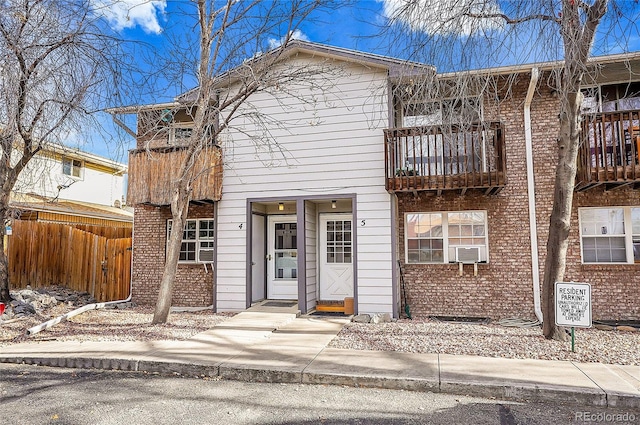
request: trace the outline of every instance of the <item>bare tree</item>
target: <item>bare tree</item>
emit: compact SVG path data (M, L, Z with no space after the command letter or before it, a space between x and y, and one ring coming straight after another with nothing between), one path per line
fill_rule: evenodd
M9 284L7 258L4 252L5 219L11 219L10 195L19 178L36 155L52 143L61 144L77 131L96 108L102 96L110 94L118 73L113 71L118 66L116 40L104 32L99 19L92 12L88 3L59 0L8 0L0 3L0 215L3 221L0 226L0 300L9 301Z
M550 78L559 99L559 130L557 138L557 164L552 208L542 291L543 333L546 338L566 339L566 334L555 325L554 294L554 283L564 279L579 142L581 104L583 99L581 88L586 75L594 70L587 64L597 35L601 42L608 37L610 48L625 51L629 29L638 33L634 22L638 12L636 5L612 0L544 0L533 2L500 2L493 0L434 1L428 0L408 0L403 2L387 2L386 14L404 37L408 37L409 54L458 73L454 91L460 94L470 91L470 81L475 81L475 92L486 94L497 88L488 75L484 80L476 73L473 79L465 77L465 70L473 67L528 63L538 60L563 60Z
M168 320L185 225L198 178L211 171L212 164L218 163L222 154L219 146L223 138L228 137L235 121L250 122L250 126L242 125L233 128L249 137L255 144L274 152L280 149L269 133L269 129L279 128L278 122L262 113L251 103L250 98L257 93L271 93L277 101L285 93L296 97L295 90L288 92L290 86L309 80L308 76L324 72L322 68L283 63L282 59L292 42L299 34L299 24L323 4L319 1L296 0L289 2L239 1L229 0L222 3L206 0L199 0L191 4L194 10L184 9L179 12L184 20L193 22L193 41L189 43L189 36L183 33L168 42L176 47L167 49L165 59L154 59L164 74L164 79L177 82L177 91L190 82L197 87L181 94L162 111L150 112L143 108L134 110L138 115L137 137L152 140L163 136L162 119L180 114L191 122L190 135L181 141L180 163L171 165L178 171L170 183L168 200L171 210L172 221L167 243L165 262L152 323L164 323ZM159 155L147 147L148 156ZM114 110L129 113L131 109ZM329 71L324 77L330 81ZM212 158L202 162L203 157Z
M542 290L543 333L546 338L562 339L567 335L555 325L554 283L563 281L566 263L573 197L577 166L580 126L580 113L583 97L581 88L596 30L606 11L608 0L596 0L590 5L572 0L562 2L562 14L558 22L564 45L564 64L558 80L560 99L560 128L557 141L558 163L556 169L553 206L551 215Z

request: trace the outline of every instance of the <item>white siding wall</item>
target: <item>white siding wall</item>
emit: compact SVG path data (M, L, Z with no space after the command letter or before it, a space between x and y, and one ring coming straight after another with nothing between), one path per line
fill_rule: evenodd
M305 242L306 246L306 275L307 283L306 287L307 303L307 310L315 307L316 303L317 289L316 291L317 279L317 227L318 223L317 218L317 208L315 204L311 202L305 202L305 232L306 238Z
M271 94L261 93L250 98L252 107L280 123L282 127L270 126L269 133L277 143L267 140L266 133L247 120L234 122L244 133L232 129L223 140L225 167L222 199L218 206L218 227L217 298L219 311L245 309L245 266L246 258L245 233L246 207L246 198L269 198L329 196L355 193L357 197L358 312L363 313L392 312L392 251L390 208L390 195L385 191L383 130L387 125L386 71L341 62L334 64L341 74L316 78L323 90L305 85L299 86L295 97L282 90L277 102ZM311 105L300 101L299 97L315 101ZM249 139L247 133L265 137Z
M101 170L97 170L86 164L83 168L80 180L63 174L62 164L61 160L49 157L37 156L30 162L28 166L20 176L15 187L15 192L32 193L53 198L58 195L58 186L69 186L59 191L59 198L70 200L94 203L104 205L113 206L115 199L120 201L125 194L124 179L122 175L117 176Z
M357 247L358 283L357 288L358 313L372 313L385 312L392 313L392 255L390 195L385 191L383 182L381 192L372 192L358 194L357 229ZM383 175L384 167L381 163Z

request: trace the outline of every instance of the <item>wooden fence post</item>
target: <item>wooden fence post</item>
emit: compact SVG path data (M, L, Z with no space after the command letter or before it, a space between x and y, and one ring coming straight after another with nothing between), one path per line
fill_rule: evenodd
M98 249L98 235L94 235L93 240L93 249L91 265L92 276L91 283L91 292L90 292L92 297L96 298L95 290L96 276L96 268Z

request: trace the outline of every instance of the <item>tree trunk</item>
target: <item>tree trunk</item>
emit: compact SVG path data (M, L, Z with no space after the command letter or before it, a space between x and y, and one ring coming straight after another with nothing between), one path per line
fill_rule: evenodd
M0 225L0 302L8 303L10 300L10 291L8 267L8 258L5 252L5 242L4 244L5 229L4 220ZM7 209L5 205L4 207L0 207L0 217L4 218L6 215Z
M577 157L579 145L579 109L582 102L582 95L579 91L568 94L567 98L562 103L560 117L560 128L558 142L558 161L555 180L553 206L551 214L543 283L542 307L544 320L543 325L543 335L548 339L567 340L567 335L563 328L559 328L555 323L555 309L554 288L555 282L563 281L566 265L566 261L573 197L577 167Z
M5 247L4 242L4 228L0 233L0 302L7 303L10 301L9 283L8 264L8 258L4 251Z
M185 192L183 182L179 182L174 194L174 198L171 205L172 215L173 220L167 248L167 253L156 305L152 324L166 323L168 319L172 300L174 282L176 276L184 229L188 212L189 202L190 197L183 192Z

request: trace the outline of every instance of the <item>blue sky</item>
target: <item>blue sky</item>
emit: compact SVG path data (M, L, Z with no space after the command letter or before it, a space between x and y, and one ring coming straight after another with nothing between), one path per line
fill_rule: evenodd
M301 26L297 37L306 40L341 47L383 54L388 54L387 48L376 37L384 23L382 2L375 0L359 0L355 2L347 2L331 10L317 13ZM179 10L185 1L141 0L125 0L117 3L118 7L105 6L103 10L110 25L123 39L143 42L161 49L167 36L173 36L180 26L174 21L184 18ZM122 162L126 162L127 150L135 147L135 141L129 136L124 135L113 124L110 117L106 114L99 120L105 128L97 134L92 135L91 140L79 148ZM161 97L167 92L148 97L147 103L162 102L171 100L172 95ZM94 0L94 4L112 4L110 0ZM104 143L103 139L112 139L111 143ZM187 82L184 89L193 87ZM140 66L145 67L150 66L141 62ZM184 31L190 31L189 27L184 27Z
M393 15L406 0L336 0L335 7L324 9L313 14L301 27L302 37L310 41L381 54L402 55L402 49L391 44L382 34L389 22L388 17ZM175 25L181 14L176 12L185 7L189 0L118 0L114 5L113 0L91 0L95 3L109 4L105 11L111 27L128 39L144 40L153 43L160 43L166 32L180 31L180 27ZM614 39L620 40L619 33L623 32L626 37L622 40L628 50L638 50L640 46L640 36L635 22L640 15L640 6L636 0L610 0L609 15L620 13L623 17L613 28L608 28L606 17L601 25L599 40L607 39L606 46L597 43L594 54L616 53L625 49L620 46L614 46L609 42ZM424 10L429 10L426 15L414 16L416 22L437 22L438 18L452 16L467 2L459 0L412 0ZM536 6L539 2L532 0L520 2L497 0L474 0L473 3L485 5L474 11L481 12L503 12L510 16L515 16L515 4L533 4L537 13L541 11ZM469 32L468 21L457 21L448 29L449 35L465 40ZM484 30L494 30L493 35L504 33L504 26L499 22L493 21L478 27ZM411 28L416 32L433 33L435 25L421 25L411 24ZM556 0L552 13L560 13L560 0ZM613 37L604 33L616 33ZM594 0L585 0L589 3ZM394 43L399 44L395 38Z
M369 38L379 33L380 26L384 25L385 21L383 14L384 0L349 0L342 3L338 2L336 7L316 13L301 28L305 36L312 41L343 47L367 50L376 44L376 40ZM182 7L181 1L149 0L126 0L118 3L118 7L105 12L112 28L120 32L127 38L144 40L152 42L157 41L162 37L162 31L171 27L171 20L179 19L177 11ZM93 0L99 2L107 2L112 0Z
M382 31L388 22L388 17L403 0L353 0L340 3L329 11L315 13L309 20L301 25L298 37L310 41L346 48L428 62L437 66L440 72L456 66L492 66L552 59L553 49L547 44L538 43L535 39L536 29L532 28L529 34L521 33L510 38L506 54L482 55L470 55L466 61L445 60L442 51L423 49L424 57L415 56L407 48L414 40L432 37L433 26L423 22L431 23L432 19L419 18L420 25L412 25L414 39L384 35ZM167 36L181 36L180 32L188 33L193 30L180 22L182 14L175 12L189 4L186 0L173 1L161 0L121 0L114 4L111 0L93 0L93 4L99 6L109 24L122 38L133 41L140 40L160 50ZM640 36L635 22L639 14L640 6L633 0L621 0L623 19L615 26L602 25L602 33L592 52L597 55L640 50ZM107 128L107 133L93 138L92 142L80 148L126 163L126 150L134 147L134 141L128 136L123 138L127 143L104 143L101 139L109 139L113 128L108 117L100 119ZM437 39L447 46L449 57L451 52L474 51L487 45L482 38L468 37L468 26L466 22L458 22ZM435 16L442 16L455 11L458 0L418 0L423 10L427 10ZM504 28L498 23L490 23L483 26L484 37L503 44ZM516 3L511 1L485 0L489 11L507 11ZM157 95L144 97L146 104L170 99ZM478 56L486 59L485 63L472 63Z

